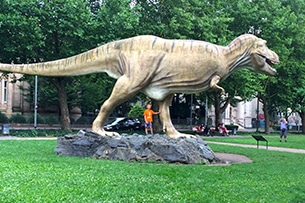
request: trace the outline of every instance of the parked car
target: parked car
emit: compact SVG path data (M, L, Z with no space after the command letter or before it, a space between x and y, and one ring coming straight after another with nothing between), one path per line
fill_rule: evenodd
M141 129L142 125L139 119L135 118L119 117L114 119L107 123L110 123L106 125L105 124L104 128L106 131L117 130L137 130Z

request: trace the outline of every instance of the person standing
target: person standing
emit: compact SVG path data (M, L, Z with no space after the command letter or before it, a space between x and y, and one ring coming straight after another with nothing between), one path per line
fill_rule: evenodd
M153 123L153 115L156 114L160 114L160 110L159 112L154 112L151 108L152 106L149 102L146 106L146 111L145 109L143 116L144 114L145 126L145 133L148 134L148 130L150 130L151 134L153 134L152 121Z
M287 141L287 125L288 123L285 118L281 118L280 121L280 142L282 142L282 137L284 137L286 143Z

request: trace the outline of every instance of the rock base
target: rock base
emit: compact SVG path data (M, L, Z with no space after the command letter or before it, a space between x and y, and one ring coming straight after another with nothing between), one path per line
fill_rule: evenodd
M157 162L172 163L195 164L201 163L210 164L216 160L214 153L200 137L194 138L181 138L175 139L169 138L165 135L160 135L158 134L145 136L136 134L131 135L123 134L119 136L104 136L91 132L80 131L77 135L67 135L63 137L59 137L57 140L57 146L54 152L59 155L85 157L93 157L98 159L102 158L103 159L128 161Z

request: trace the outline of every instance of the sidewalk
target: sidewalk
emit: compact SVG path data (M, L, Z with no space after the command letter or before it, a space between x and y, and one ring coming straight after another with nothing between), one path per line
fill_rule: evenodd
M219 142L204 140L206 143L211 144L225 145L230 146L234 146L246 148L257 148L257 145L242 144L230 143L223 142ZM268 146L268 150L276 151L287 152L296 153L305 154L305 150L301 149L287 148L278 147L274 147ZM266 147L265 145L261 145L260 144L259 149L265 149L266 151Z

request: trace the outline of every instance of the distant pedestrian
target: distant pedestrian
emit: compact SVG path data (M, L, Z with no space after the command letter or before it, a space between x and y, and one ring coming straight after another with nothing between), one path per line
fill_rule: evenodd
M285 118L281 118L279 123L280 125L280 142L282 142L282 137L284 137L286 143L287 141L287 127L288 123Z
M152 106L149 102L146 106L146 110L144 112L145 128L145 133L148 134L148 130L150 130L151 134L153 134L152 121L153 123L153 115L156 114L160 114L160 110L159 112L154 112L151 108Z

